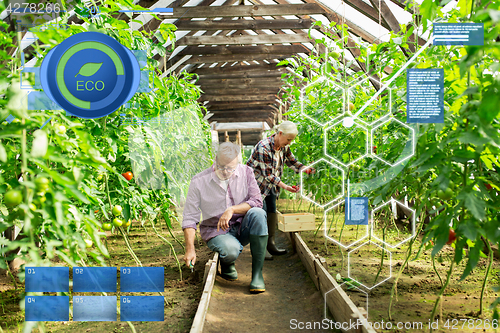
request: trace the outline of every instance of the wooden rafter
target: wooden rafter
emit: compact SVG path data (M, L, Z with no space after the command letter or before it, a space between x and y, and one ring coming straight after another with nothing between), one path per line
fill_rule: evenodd
M181 38L178 43L178 45L230 45L253 44L271 44L294 43L312 42L307 36L287 34L281 35L259 35L235 36L237 37L229 36L193 36Z
M286 19L266 20L246 20L242 19L240 20L220 21L222 20L214 21L210 21L206 20L202 21L197 21L187 20L178 22L177 27L179 31L186 30L247 30L278 29L309 29L312 24L312 19L304 19L290 20ZM319 29L319 27L315 27L313 28Z
M291 54L303 52L305 53L308 49L302 45L285 45L276 44L272 45L247 45L243 46L237 45L230 45L226 46L224 45L200 47L191 45L184 48L179 54L184 55L222 55L245 54Z
M216 63L221 63L239 61L257 61L277 59L283 59L295 54L290 52L285 54L243 54L221 55L214 55L194 56L186 60L184 64L196 64L203 63L207 64Z
M323 13L323 9L315 3L309 4L300 4L278 5L264 5L250 6L246 5L230 6L215 6L201 7L197 6L191 7L173 7L173 15L165 15L159 14L159 18L166 18L170 19L175 18L206 18L229 17L244 17L267 16L280 15L321 14Z
M232 66L218 67L203 67L194 69L192 72L197 74L201 76L202 75L223 74L238 73L236 74L243 73L258 72L279 70L284 72L285 68L283 67L278 67L273 63L269 64L265 64L243 65L240 64Z

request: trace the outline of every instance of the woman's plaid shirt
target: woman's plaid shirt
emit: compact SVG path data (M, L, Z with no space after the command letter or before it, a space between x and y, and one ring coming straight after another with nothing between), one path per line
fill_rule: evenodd
M277 186L281 180L281 178L285 164L297 173L299 172L304 165L295 158L288 145L279 149L278 159L275 156L274 142L276 134L260 141L256 146L251 156L246 164L254 169L254 173L262 195L267 196L274 190L276 195L278 195L280 188ZM278 160L279 158L279 168L278 165Z

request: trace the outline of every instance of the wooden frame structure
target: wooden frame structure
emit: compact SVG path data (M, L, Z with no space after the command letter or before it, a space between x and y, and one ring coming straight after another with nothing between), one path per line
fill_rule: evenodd
M289 106L288 100L280 102L281 76L288 71L285 66L277 67L277 62L295 55L308 55L315 51L315 41L310 39L308 30L320 16L322 22L346 23L348 27L347 47L355 60L362 54L355 44L354 37L369 43L380 43L377 37L324 4L329 0L301 0L300 4L290 0L275 0L263 2L263 0L202 0L195 6L186 6L189 0L135 0L134 3L147 8L160 7L173 8L173 15L157 15L166 22L171 22L179 28L177 34L186 34L177 38L175 51L165 58L157 54L154 58L160 62L159 71L164 75L186 71L200 75L197 83L204 93L200 100L211 114L210 122L232 122L265 121L272 128ZM345 6L355 9L365 18L385 29L397 32L401 29L395 15L390 8L389 2L406 10L411 0L345 0ZM365 71L370 77L370 81L376 89L380 88L380 77L368 72L364 62L357 61L350 66L354 71ZM142 19L143 24L138 30L155 31L162 22L154 19ZM243 145L253 145L263 131L242 133ZM315 31L325 37L327 32L324 26L312 26ZM82 23L74 14L69 22ZM34 53L33 46L28 46L23 52ZM123 12L117 18L131 21ZM134 14L132 18L136 24L141 14ZM416 43L410 44L410 52L416 51ZM8 16L5 20L12 23L15 18ZM418 44L422 46L425 41L418 37ZM325 48L320 44L319 52ZM390 73L391 69L386 67L386 72Z

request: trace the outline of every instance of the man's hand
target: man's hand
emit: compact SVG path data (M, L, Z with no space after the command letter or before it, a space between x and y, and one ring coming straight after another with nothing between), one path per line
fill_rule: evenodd
M190 262L194 267L194 265L196 261L196 256L195 249L193 248L191 249L186 249L186 252L183 259L188 267L190 266Z
M286 190L293 193L296 193L301 190L300 189L298 186L290 186L286 185L285 190Z
M219 228L225 231L229 228L229 222L233 215L234 211L232 207L230 207L226 209L226 210L221 216L218 223L217 227L217 231L219 231Z
M195 251L194 242L196 230L193 228L187 228L183 229L185 239L186 247L184 258L183 258L187 266L191 265L190 264L194 265L196 261L196 255Z

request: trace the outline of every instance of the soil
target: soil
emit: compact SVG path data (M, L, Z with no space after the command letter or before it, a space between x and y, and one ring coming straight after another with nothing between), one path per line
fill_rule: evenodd
M359 246L370 239L367 238L350 248L349 259L347 251L324 237L323 220L323 211L316 210L315 214L318 231L315 237L315 231L302 231L301 236L314 254L318 254L326 259L329 272L338 280L356 305L368 309L369 322L387 325L393 325L392 329L384 330L384 332L429 332L429 319L436 300L441 288L441 283L433 268L431 257L432 248L425 250L416 258L421 242L420 234L413 245L409 262L406 267L402 267L408 248L409 241L394 249L382 248L382 244L374 239L372 244ZM449 284L443 295L441 311L439 307L434 321L439 320L437 332L495 332L486 323L492 324L493 316L489 306L500 295L493 288L498 286L500 281L500 263L494 259L484 297L484 314L479 316L481 290L488 262L486 258L481 258L477 266L465 280L459 281L467 260L466 255L461 264L454 267ZM454 254L454 248L450 245L446 245L436 256L435 267L444 283ZM309 207L281 200L278 209L284 213L307 211ZM386 242L402 240L404 228L395 229L393 224L393 229L386 233ZM342 240L354 240L363 233L350 226L344 229ZM391 319L388 315L390 296L396 276L403 269L397 285L397 291L392 302ZM348 279L348 266L350 266L350 277L373 289L370 290ZM395 325L399 322L411 329L397 329ZM382 253L384 253L384 261L381 268ZM343 220L343 211L339 214ZM417 326L422 323L422 330ZM385 324L390 320L392 324Z
M251 256L248 244L235 263L239 275L237 281L228 281L217 276L212 294L204 328L204 332L212 333L227 332L237 333L242 332L267 332L271 333L297 331L294 327L306 327L317 322L315 332L337 332L333 330L322 330L320 324L324 318L324 303L322 295L315 287L297 254L292 252L291 246L284 234L280 232L276 239L279 248L287 248L288 254L281 256L274 256L273 260L265 262L263 272L266 285L266 292L259 294L250 294L249 287L251 280ZM327 319L332 318L328 313Z
M143 266L165 267L165 290L163 294L167 302L163 322L132 322L137 332L189 332L202 292L202 282L204 271L204 263L211 257L211 251L200 241L196 244L197 250L197 262L194 273L182 263L182 257L184 253L179 244L174 241L166 229L159 230L160 234L172 243L181 262L183 279L181 281L177 264L169 246L152 232L151 228L148 229L147 238L143 228L137 223L133 223L129 236L131 245ZM11 279L4 274L0 275L1 304L0 319L1 328L6 332L21 332L24 320L24 311L19 308L19 300L25 295L24 284L17 280L19 289L15 290ZM126 322L72 322L70 313L70 322L44 322L45 332L112 332L131 332L132 330ZM107 232L108 249L111 256L107 266L137 266L128 251L121 234ZM99 296L99 293L74 293L70 292L69 297L82 295L89 296ZM126 295L134 296L141 295L158 295L153 293L127 293ZM179 240L183 242L182 231L173 232ZM115 293L107 293L108 296L120 296L120 292ZM56 293L44 293L44 295L56 295ZM37 328L31 332L40 332ZM72 275L70 270L70 280Z

